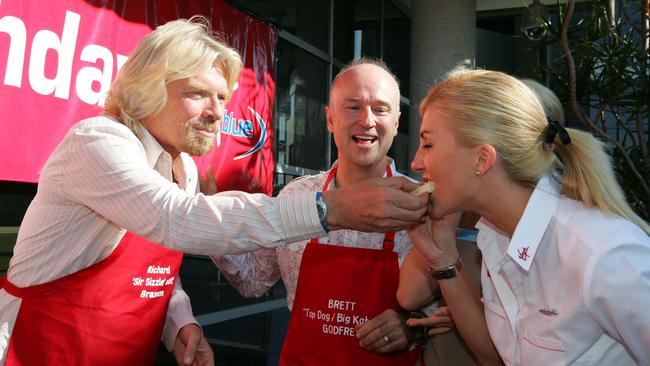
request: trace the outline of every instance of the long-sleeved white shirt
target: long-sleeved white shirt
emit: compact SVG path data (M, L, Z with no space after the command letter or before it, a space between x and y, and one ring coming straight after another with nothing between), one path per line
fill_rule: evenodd
M72 128L50 157L41 173L37 194L24 217L8 271L9 280L21 288L51 281L88 267L107 257L116 247L126 230L175 250L202 255L219 255L237 253L263 248L271 248L311 237L324 235L314 202L315 194L311 192L280 198L272 198L262 194L249 194L241 192L225 192L212 196L197 194L198 178L196 166L190 157L183 153L176 162L143 127L141 141L125 126L107 117L95 117L80 122ZM194 321L186 294L177 285L171 300L163 337L170 350L180 327ZM21 301L0 289L0 352L3 364L10 336ZM172 182L173 176L179 185Z
M492 340L506 364L519 365L541 365L545 366L575 364L602 365L621 365L650 364L650 313L646 310L650 303L650 238L638 227L623 219L612 216L560 195L558 184L548 176L540 179L511 238L483 218L477 226L479 230L477 243L483 254L482 284L485 315Z
M288 308L292 308L298 280L300 265L305 248L310 240L304 240L273 249L267 249L239 255L227 255L220 257L212 257L213 261L229 281L244 297L256 297L264 295L281 277L286 288ZM361 248L381 249L383 245L384 233L369 233L350 230L337 230L319 238L319 243ZM288 196L307 191L318 191L322 190L329 171L317 175L301 177L292 181L280 192L279 196ZM406 231L397 231L394 240L394 250L398 255L399 264L412 248L412 244ZM394 164L390 158L390 165L393 176L404 176L396 171ZM331 181L329 189L335 189L334 179Z

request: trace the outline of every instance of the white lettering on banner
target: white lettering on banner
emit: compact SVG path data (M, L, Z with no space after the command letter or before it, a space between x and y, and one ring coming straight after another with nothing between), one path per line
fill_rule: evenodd
M32 42L31 53L31 57L29 65L29 81L32 88L35 92L44 95L50 95L54 91L54 96L63 99L68 99L71 80L72 66L80 19L80 15L67 11L61 38L55 33L48 30L41 30L36 33ZM46 58L49 49L54 50L58 55L58 62L56 75L54 79L48 79L45 75L45 66Z
M0 32L8 33L11 41L8 54L5 73L4 84L13 86L20 87L22 78L22 74L24 62L24 56L26 41L26 30L23 22L18 18L11 16L6 16L0 19Z
M356 308L357 302L351 301L332 299L328 299L327 304L327 308L337 310L332 312L328 312L318 309L303 308L302 311L307 319L321 323L320 327L324 334L339 336L347 336L354 337L356 332L355 327L367 323L370 318L366 315L354 314Z
M69 99L71 83L74 66L74 56L77 45L79 26L81 19L81 15L67 10L60 37L56 32L44 29L37 31L32 41L28 71L28 78L31 88L37 93L43 95L50 95L62 99ZM88 66L80 68L76 76L75 91L79 99L85 103L103 105L108 90L112 79L114 65L118 71L127 59L124 55L116 54L114 64L113 54L110 50L100 45L89 44L83 47L80 56L80 61L104 65L100 68ZM11 86L21 87L25 61L25 53L27 45L27 32L25 24L20 18L13 16L5 16L0 19L0 32L9 35L10 43L3 84ZM56 54L57 65L55 74L53 78L48 78L45 74L45 64L52 58L52 52Z
M105 98L112 80L112 71L113 59L111 51L104 47L92 44L85 47L82 51L80 59L84 61L93 62L102 61L104 66L104 72L94 67L87 66L80 69L76 79L76 88L79 99L88 104L99 104L103 105ZM93 89L93 81L99 81L100 90L96 92ZM112 70L106 74L106 69Z

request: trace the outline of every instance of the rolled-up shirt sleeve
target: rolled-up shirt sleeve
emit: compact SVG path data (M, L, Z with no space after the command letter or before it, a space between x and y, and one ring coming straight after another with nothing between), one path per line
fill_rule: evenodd
M281 278L281 274L275 249L263 249L254 252L236 255L229 255L218 257L211 257L212 260L226 278L239 292L243 297L258 297L264 295Z
M171 352L173 349L176 338L181 328L189 324L198 324L197 320L194 318L189 297L182 288L179 275L177 276L175 285L169 302L167 314L162 336L162 340L167 350Z

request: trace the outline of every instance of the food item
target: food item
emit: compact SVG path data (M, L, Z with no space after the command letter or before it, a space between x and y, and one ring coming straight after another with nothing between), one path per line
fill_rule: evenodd
M434 191L435 187L435 182L433 181L427 181L411 192L412 195L418 196L424 193L431 193Z

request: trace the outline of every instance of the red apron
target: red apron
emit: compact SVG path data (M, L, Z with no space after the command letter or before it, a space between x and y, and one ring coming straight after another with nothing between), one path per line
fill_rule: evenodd
M280 358L280 364L284 366L295 365L405 365L412 366L420 354L419 350L383 354L367 351L359 346L359 341L356 337L355 326L366 322L390 308L400 311L396 297L399 275L397 254L393 250L395 232L385 234L383 249L354 248L335 245L321 244L314 237L306 247L302 258L295 297L289 327ZM324 191L335 174L335 168L330 171L324 186ZM386 167L388 176L392 176L390 167Z
M0 285L9 293L22 299L20 307L10 340L5 365L24 365L28 366L51 365L153 365L166 316L166 311L182 259L182 253L171 250L127 232L113 252L105 259L80 271L47 283L23 288L16 287L4 277L0 281Z

